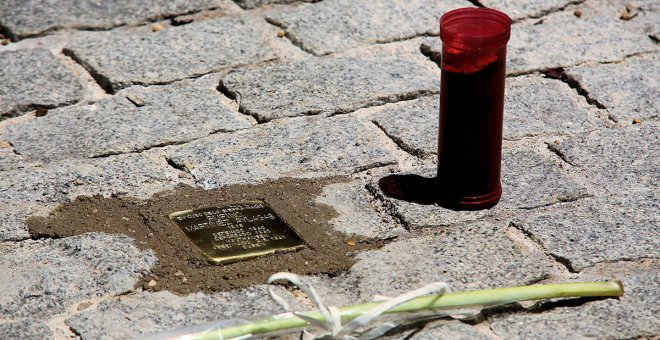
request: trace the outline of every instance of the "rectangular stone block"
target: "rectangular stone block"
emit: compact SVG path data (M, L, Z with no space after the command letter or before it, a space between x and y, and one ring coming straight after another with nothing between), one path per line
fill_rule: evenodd
M561 206L561 209L547 209L534 216L520 216L513 221L515 225L536 240L554 256L560 259L575 272L600 262L609 262L631 260L642 258L660 258L660 229L657 218L660 207L658 194L651 192L645 193L637 193L628 197L614 197L587 199Z
M562 139L559 144L551 144L550 147L568 162L577 167L582 168L590 182L596 187L604 190L610 194L619 195L640 191L644 192L650 188L657 189L660 183L660 150L657 146L659 136L658 132L659 124L652 121L646 121L641 124L615 129L609 129L591 132L592 133Z
M506 226L499 226L487 223L481 222L448 229L446 232L393 242L378 250L363 252L358 255L358 261L351 269L348 275L359 278L357 287L363 301L370 301L376 294L392 297L436 281L443 281L448 283L453 291L469 290L528 284L544 278L548 275L547 264L543 258L521 247L511 240L505 233Z
M170 154L169 161L190 172L198 183L206 188L210 188L237 183L253 183L281 177L296 177L319 176L335 174L348 174L373 167L396 163L396 151L392 143L373 126L350 116L341 116L322 119L309 117L269 123L250 129L224 134L216 134L184 145Z
M658 117L660 106L656 98L660 98L660 59L657 54L650 54L627 59L623 62L603 65L599 64L586 65L566 70L567 74L579 84L581 88L587 92L589 97L605 107L612 117L622 123L631 123L635 119L645 120Z
M423 35L439 35L439 19L442 14L456 8L471 6L471 2L460 0L433 1L429 0L415 0L400 2L377 0L326 0L317 3L300 6L293 10L286 9L265 13L268 20L285 29L289 38L298 46L304 50L315 55L322 55L359 46L396 41Z
M122 0L106 1L78 0L68 0L58 1L56 5L45 0L24 1L8 0L0 3L0 21L14 40L42 34L53 30L66 28L79 29L107 29L122 25L134 25L150 21L201 10L219 7L227 4L228 0L177 0L164 2L155 0L139 1Z
M566 17L562 16L560 20L553 19L554 14L544 18L540 24L527 23L514 25L507 53L508 58L507 65L508 73L517 74L557 67L568 67L591 61L604 62L611 62L620 60L630 55L645 52L657 51L657 46L645 36L628 31L621 22L609 20L582 20L574 16Z
M0 104L0 121L37 108L52 108L72 104L82 99L83 95L83 89L79 80L50 52L44 49L31 49L27 50L7 51L0 53Z
M110 98L101 100L91 105L70 107L52 110L44 117L38 117L8 126L4 132L5 138L14 145L14 149L22 155L35 159L50 161L66 158L84 158L139 151L157 146L181 143L203 137L216 132L232 131L253 126L248 120L222 103L221 94L215 89L192 85L186 82L166 86L134 87L123 91Z
M319 114L334 114L350 112L364 107L413 98L439 91L439 74L432 66L405 59L389 58L371 58L367 59L347 58L327 58L308 60L263 68L238 70L230 73L221 80L220 88L239 102L241 112L252 115L261 122L284 117Z
M156 32L146 30L94 32L77 34L73 41L65 47L64 52L83 65L95 78L106 91L113 92L132 85L161 84L218 71L227 68L275 59L276 55L268 39L272 28L260 18L251 16L234 16L197 22L182 26L172 27Z

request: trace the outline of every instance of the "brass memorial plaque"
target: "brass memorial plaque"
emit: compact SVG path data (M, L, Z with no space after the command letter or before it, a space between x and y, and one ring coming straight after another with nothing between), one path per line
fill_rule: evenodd
M225 264L245 260L278 251L299 249L304 246L304 242L297 233L280 218L271 207L261 201L251 201L242 203L230 204L218 207L206 208L176 212L169 215L170 220L174 220L192 242L199 247L212 263L219 264Z

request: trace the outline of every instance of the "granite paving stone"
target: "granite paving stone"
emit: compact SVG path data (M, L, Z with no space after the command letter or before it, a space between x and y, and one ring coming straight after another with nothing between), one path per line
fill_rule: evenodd
M393 242L378 250L364 252L357 255L358 261L350 270L350 275L359 278L357 287L363 300L371 300L374 295L394 296L436 281L443 281L449 283L451 291L458 291L491 288L514 285L524 285L545 278L548 274L543 258L516 245L505 233L506 225L499 225L483 222L477 222L430 235Z
M364 107L413 98L439 92L439 79L437 70L431 65L398 58L324 58L304 61L256 69L242 69L231 72L221 80L220 88L239 102L241 112L252 115L260 122L285 117L319 114L334 114L350 112Z
M276 10L266 13L266 17L272 22L284 28L287 33L287 37L304 50L316 55L322 55L364 45L396 41L418 36L439 34L439 19L442 14L450 10L462 7L472 6L469 1L457 0L438 1L424 0L414 0L403 2L396 2L380 0L327 0L316 3L302 5L294 9Z
M563 259L573 271L579 271L587 267L603 261L614 261L633 260L641 258L660 258L660 228L657 222L658 211L660 211L660 199L656 193L651 191L644 193L639 193L623 196L582 200L563 206L559 209L548 209L535 216L520 216L512 223L536 240L555 257Z
M98 233L89 233L72 237L59 239L30 240L17 243L6 243L0 246L0 267L4 273L0 279L0 314L18 317L44 317L62 312L74 302L99 296L121 294L132 290L141 275L147 272L158 261L151 250L141 251L134 246L132 239L127 236Z
M196 22L183 26L171 27L155 32L140 30L121 32L114 31L79 33L72 42L67 45L64 52L87 68L106 91L113 92L131 85L161 84L214 72L227 68L276 59L276 54L268 39L270 27L263 19L250 16L233 16Z
M597 109L587 103L585 99L563 82L557 80L547 79L537 75L512 77L506 80L504 126L504 139L511 140L546 134L553 135L576 134L607 127L606 112ZM439 96L432 96L387 106L373 115L372 119L386 134L392 138L405 150L415 155L426 156L436 153L439 109Z
M514 21L524 18L536 18L561 9L576 2L572 0L540 0L522 1L500 0L479 0L479 3L486 7L495 9L504 12Z
M108 196L112 194L146 198L157 192L173 188L178 180L178 171L170 167L161 165L157 163L143 154L129 154L89 160L65 160L52 163L44 167L34 167L4 171L0 177L0 240L19 240L29 237L23 220L32 215L45 216L57 205L71 200L80 195L93 195L98 194Z
M660 332L660 321L657 316L660 312L660 282L658 276L660 265L656 262L647 268L638 268L638 272L616 276L623 281L625 293L621 298L587 302L577 306L561 306L538 313L518 313L510 315L501 315L491 320L491 329L500 336L507 339L551 338L560 339L591 339L596 338L615 339L652 338ZM603 274L591 277L585 277L580 281L590 281L607 279L607 275L612 275L612 271L608 271ZM622 267L631 267L631 263L624 263Z
M45 117L40 117L6 127L5 138L13 144L16 151L23 155L36 159L48 161L72 157L76 158L91 157L139 151L157 146L181 143L215 133L251 127L252 125L243 115L228 108L221 102L221 95L216 89L191 86L185 82L167 86L135 87L127 89L108 99L103 99L91 105L68 107L49 111Z
M536 75L530 75L509 78L506 80L504 125L504 139L512 140L541 135L551 135L578 134L608 127L607 112L597 109L566 84L558 80L549 79Z
M553 21L550 14L548 19L539 24L514 25L512 35L508 45L508 73L514 74L546 69L554 67L563 67L572 66L591 61L604 62L611 62L621 60L628 56L639 53L657 51L657 46L649 39L643 35L631 32L626 29L623 23L609 20L582 20L574 16L569 19Z
M604 106L617 121L630 123L635 119L646 119L659 117L660 105L657 100L660 96L660 60L656 54L629 58L622 62L604 65L594 64L568 69L567 74L578 83L588 93L590 98Z
M478 340L486 340L491 339L490 337L476 329L475 327L459 321L453 320L442 320L425 326L418 332L406 339L415 340L471 340L473 339Z
M24 50L0 52L0 103L0 121L10 117L16 116L38 107L51 108L71 104L82 99L83 89L79 80L50 52L44 49L31 49Z
M550 147L558 153L570 163L578 167L583 168L589 181L595 186L604 189L612 194L624 195L640 191L645 191L649 188L657 188L660 184L660 152L657 147L659 136L658 132L659 124L650 121L628 126L623 128L595 131L588 134L565 138L558 144L551 144Z
M364 184L359 180L346 183L339 183L330 185L324 188L322 193L316 200L317 203L321 203L330 206L337 212L338 216L329 221L332 226L337 230L341 232L367 238L378 239L389 239L406 232L400 227L398 227L380 215L376 210L374 199L370 195L367 191Z
M281 177L305 177L353 173L373 167L396 163L396 147L376 127L367 122L363 122L351 116L339 116L330 118L306 117L288 120L279 120L250 129L223 134L216 134L187 144L170 153L169 161L191 173L197 182L207 189L230 184L243 183L254 183Z
M234 0L238 5L245 9L251 9L265 5L276 4L289 4L299 2L315 2L321 0Z
M30 318L28 319L23 319L19 321L0 322L0 334L7 339L53 339L53 332L43 321Z
M86 311L69 318L64 322L84 338L103 339L112 339L119 338L128 339L171 330L198 325L213 321L230 320L228 325L235 324L244 318L256 315L263 316L285 312L270 297L266 286L260 285L243 289L206 295L202 293L192 294L184 297L175 295L167 291L155 293L142 292L114 300L101 302L95 310ZM279 287L274 287L276 292L281 295L287 296L286 289ZM300 306L292 301L293 307Z
M571 174L571 170L564 168L548 154L522 145L505 146L502 157L502 179L503 193L500 202L493 208L474 211L460 211L444 208L434 204L427 204L390 197L380 189L378 184L374 182L369 184L379 195L393 206L395 212L403 221L407 228L416 229L430 227L445 226L478 219L503 213L510 210L521 209L526 210L554 204L565 201L570 201L579 199L589 195L589 189ZM436 165L424 165L399 175L410 176L419 176L429 182L436 177ZM430 190L432 185L428 184L418 190Z
M372 121L400 146L404 150L412 154L420 156L426 156L437 153L439 116L439 96L437 95L385 106L371 117Z
M219 7L226 4L228 0L179 0L164 2L154 0L142 1L118 0L113 1L71 0L60 1L55 5L46 0L33 0L29 1L17 0L7 0L0 3L0 21L14 40L37 35L56 29L66 28L81 29L108 29L116 26L140 24L149 21L206 9Z

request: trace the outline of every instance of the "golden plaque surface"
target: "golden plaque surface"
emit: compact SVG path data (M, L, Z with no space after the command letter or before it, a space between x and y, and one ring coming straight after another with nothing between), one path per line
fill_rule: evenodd
M279 251L295 250L304 247L304 242L297 233L278 216L272 208L262 201L249 201L215 207L183 211L172 213L168 217L177 224L193 243L208 257L209 261L215 264L226 264L241 261Z

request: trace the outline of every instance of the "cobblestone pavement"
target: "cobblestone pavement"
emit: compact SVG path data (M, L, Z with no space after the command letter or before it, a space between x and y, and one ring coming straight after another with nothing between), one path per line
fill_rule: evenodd
M346 272L309 275L330 305L369 301L374 294L393 295L440 279L456 290L565 281L605 280L613 275L625 282L626 295L619 299L552 303L481 313L477 321L442 320L394 337L411 339L538 338L640 338L660 336L660 158L658 117L660 92L660 2L653 0L410 0L406 1L346 0L300 1L281 0L109 1L69 0L57 2L8 0L0 3L0 152L0 337L120 339L218 319L281 312L262 285L222 292L179 296L167 291L156 292L134 286L159 261L152 251L138 248L126 234L88 233L66 238L31 238L24 220L31 216L47 216L54 208L81 195L147 197L183 183L210 189L241 183L257 183L284 177L349 176L353 180L328 186L316 200L338 211L332 223L341 232L385 240L384 247L356 253L356 263ZM514 19L508 54L503 161L504 196L498 206L488 210L463 212L391 198L379 189L378 179L394 174L434 177L439 94L439 16L450 9L478 5L504 10Z

